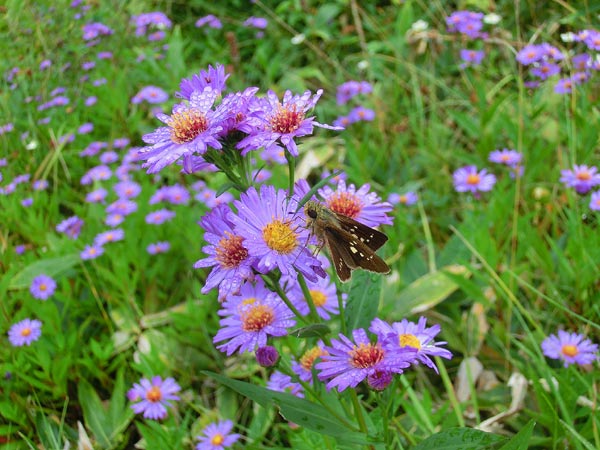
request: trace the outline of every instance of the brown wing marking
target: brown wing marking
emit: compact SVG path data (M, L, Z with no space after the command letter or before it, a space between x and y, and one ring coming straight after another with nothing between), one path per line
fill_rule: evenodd
M387 242L388 238L385 234L379 231L361 223L347 216L335 213L341 228L363 242L365 244L374 251L378 250L381 247Z

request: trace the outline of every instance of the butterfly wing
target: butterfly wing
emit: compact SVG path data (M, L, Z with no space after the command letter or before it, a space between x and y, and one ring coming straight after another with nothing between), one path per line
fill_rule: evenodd
M385 244L388 238L385 234L379 231L361 223L347 216L336 213L335 214L341 228L368 246L371 250L376 251Z

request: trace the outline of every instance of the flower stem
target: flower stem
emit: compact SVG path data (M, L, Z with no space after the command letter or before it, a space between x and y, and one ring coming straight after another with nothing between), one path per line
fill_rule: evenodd
M294 156L292 156L290 152L286 150L285 155L288 165L289 187L288 194L291 198L294 192L295 176L295 165L296 161Z
M298 273L298 281L302 290L304 297L309 307L310 312L310 316L313 322L316 323L320 322L320 318L317 311L310 291L307 285L306 281L304 277L301 273Z
M287 296L279 284L278 280L273 277L273 272L262 275L263 280L268 284L271 289L275 291L286 305L294 314L299 320L305 324L309 323L306 318L302 315Z

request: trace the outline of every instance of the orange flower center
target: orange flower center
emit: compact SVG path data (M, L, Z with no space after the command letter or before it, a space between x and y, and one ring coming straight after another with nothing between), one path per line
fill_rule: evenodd
M45 283L41 283L39 286L39 290L43 292L47 290L47 287Z
M275 318L274 312L272 308L266 305L259 305L253 306L253 307L244 313L242 315L242 330L248 332L253 332L260 331L273 322Z
M152 386L146 393L146 399L151 402L155 403L160 401L162 397L162 394L159 387L157 386Z
M296 248L298 244L296 234L291 228L288 223L283 222L279 220L274 220L263 228L262 232L263 238L269 248L280 253L289 254Z
M587 181L591 179L591 174L587 171L581 171L576 174L576 178L581 181Z
M222 434L218 433L212 437L211 442L212 445L221 445L224 441L224 437Z
M306 351L300 359L300 363L305 370L311 371L315 360L324 355L328 353L316 346Z
M384 352L380 345L374 345L370 343L368 344L360 344L358 347L354 345L354 349L350 352L350 364L356 368L368 368L373 366L383 360Z
M242 243L244 238L240 236L234 235L227 231L225 231L225 237L220 240L217 248L216 249L216 259L224 269L230 269L239 266L241 262L245 260L248 256L248 252Z
M411 334L401 334L399 337L399 344L402 348L403 347L407 346L415 348L418 350L422 347L420 341L415 335Z
M468 174L467 181L466 179L467 184L474 185L478 184L480 181L480 176L477 174L470 174L469 176Z
M401 195L399 199L399 201L402 205L403 204L407 203L408 199L406 195Z
M321 291L319 290L310 290L310 293L313 303L316 307L320 307L324 305L326 303L327 299L326 295Z
M355 219L360 213L362 209L362 204L359 198L355 195L348 192L335 192L327 201L328 207L335 212Z
M568 344L566 344L562 346L561 351L563 355L570 357L574 357L578 355L579 351L576 345Z
M296 105L292 105L291 109L282 106L278 107L277 111L270 119L270 126L272 131L283 134L291 133L298 129L305 117L304 112L296 110Z
M181 144L193 141L196 137L208 129L208 123L206 115L195 109L190 109L173 114L167 123L171 128L171 140L177 144Z
M32 331L31 328L27 327L28 328L23 328L20 333L22 337L26 337L30 335Z

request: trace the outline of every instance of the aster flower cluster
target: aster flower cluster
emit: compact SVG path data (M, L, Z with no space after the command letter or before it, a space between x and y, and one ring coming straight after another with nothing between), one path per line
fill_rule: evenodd
M338 105L343 105L347 103L352 99L361 94L366 95L371 94L373 90L372 85L366 81L356 81L352 80L344 83L338 86L336 96ZM364 121L373 121L375 117L375 111L358 104L346 115L340 116L334 121L334 125L339 127L344 128L354 123Z
M500 20L499 16L493 15L487 15L477 12L464 10L454 12L446 18L447 31L450 33L457 33L471 41L484 40L488 38L488 33L483 31L484 24L495 24ZM459 67L463 68L480 65L485 55L485 51L481 50L466 48L462 48L459 53L462 62Z

